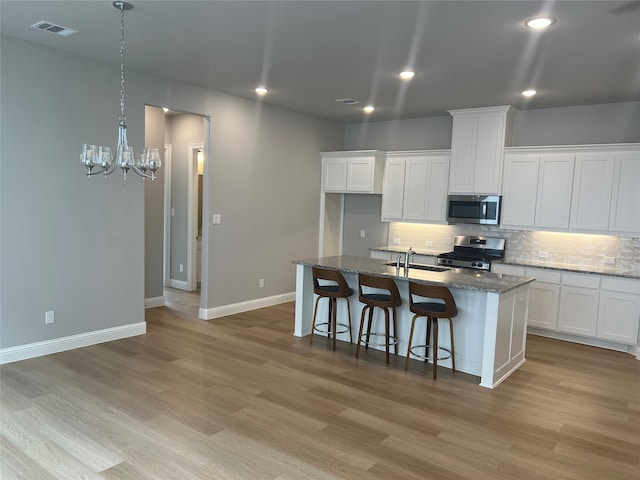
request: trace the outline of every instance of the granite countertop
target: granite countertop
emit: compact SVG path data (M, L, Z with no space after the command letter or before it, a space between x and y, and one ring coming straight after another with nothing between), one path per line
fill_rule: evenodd
M615 266L587 265L579 265L549 261L526 259L521 259L508 258L500 260L494 260L494 263L500 263L506 265L520 266L555 270L576 273L594 274L624 278L636 279L640 279L640 272L631 270L627 270L621 269ZM399 246L382 246L369 249L372 250L394 253L403 253L407 251L409 247ZM417 254L435 256L443 252L436 252L432 250L418 249L414 248Z
M410 268L408 274L405 275L405 269L385 265L386 261L377 259L343 255L339 256L306 259L291 261L295 264L335 269L342 271L392 277L396 280L411 280L417 282L463 289L497 293L504 293L533 281L535 278L493 273L477 273L463 269L450 269L440 272L427 271Z

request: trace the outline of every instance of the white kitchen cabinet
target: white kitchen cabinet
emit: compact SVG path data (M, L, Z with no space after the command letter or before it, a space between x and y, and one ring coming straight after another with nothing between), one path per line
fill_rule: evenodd
M371 194L382 193L382 175L384 152L373 150L361 151L322 152L322 183L324 192L333 193L367 193Z
M523 153L510 151L506 153L503 206L501 225L517 227L538 227L560 229L568 229L569 223L574 162L573 154L551 152L535 153L527 153L526 149Z
M597 329L597 337L604 339L632 345L638 343L638 332L640 320L640 281L614 278L603 278L599 300L599 309Z
M613 182L609 223L609 231L616 233L622 233L639 235L640 229L640 151L615 154Z
M560 291L560 300L558 324L558 331L585 336L595 337L598 317L599 287L600 276L591 275L569 274L562 274L562 285Z
M394 221L446 223L447 187L450 157L448 151L406 151L404 152L388 152L385 167L385 175L383 187L382 208L382 221Z
M391 156L387 154L384 171L381 216L382 221L402 221L403 213L404 192L405 172L405 159Z
M537 279L531 285L530 290L530 294L528 318L528 325L534 327L550 330L555 330L558 325L558 313L560 293L560 285L561 273L542 269L538 269L526 268L526 275Z
M449 193L456 194L501 194L501 189L504 148L511 140L511 119L516 110L509 106L481 108L448 111L453 117L453 124L451 158L449 182Z
M573 193L571 203L571 215L570 228L580 230L586 230L607 231L609 221L611 196L614 168L614 154L610 152L595 152L593 153L580 153L576 155L575 173L573 183Z

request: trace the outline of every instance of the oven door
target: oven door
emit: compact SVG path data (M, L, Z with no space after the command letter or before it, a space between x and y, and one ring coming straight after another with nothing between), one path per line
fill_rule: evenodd
M500 217L501 196L479 195L448 195L448 216L447 221L452 224L457 223L470 223L477 224L498 225Z

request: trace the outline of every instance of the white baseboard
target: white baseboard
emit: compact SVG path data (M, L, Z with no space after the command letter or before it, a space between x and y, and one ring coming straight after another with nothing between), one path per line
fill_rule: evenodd
M188 287L188 283L186 281L182 281L170 278L169 281L169 287L184 290L190 291Z
M164 296L159 296L161 297L156 297L146 298L144 301L145 310L146 309L160 307L165 305Z
M279 304L290 302L295 300L295 292L291 292L283 294L227 305L205 309L201 308L199 310L199 318L201 319L208 320L244 312Z
M146 334L146 321L132 324L100 330L44 341L2 349L0 349L0 365L3 364L51 354L88 346L129 337Z

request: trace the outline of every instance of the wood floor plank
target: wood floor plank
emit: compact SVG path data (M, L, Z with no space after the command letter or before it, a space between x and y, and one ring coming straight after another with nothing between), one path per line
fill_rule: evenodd
M383 352L368 351L355 360L355 346L341 341L334 352L330 341L317 335L313 342L293 336L294 303L289 303L207 321L198 320L199 296L168 289L165 307L146 310L147 334L103 344L0 366L0 476L4 479L29 480L79 478L117 480L243 480L250 479L287 480L387 480L391 478L461 480L635 480L640 478L640 362L630 355L533 336L528 337L526 364L495 390L480 388L476 377L442 368L437 380L431 379L431 367L416 360L404 371L404 357L393 356L387 366Z

